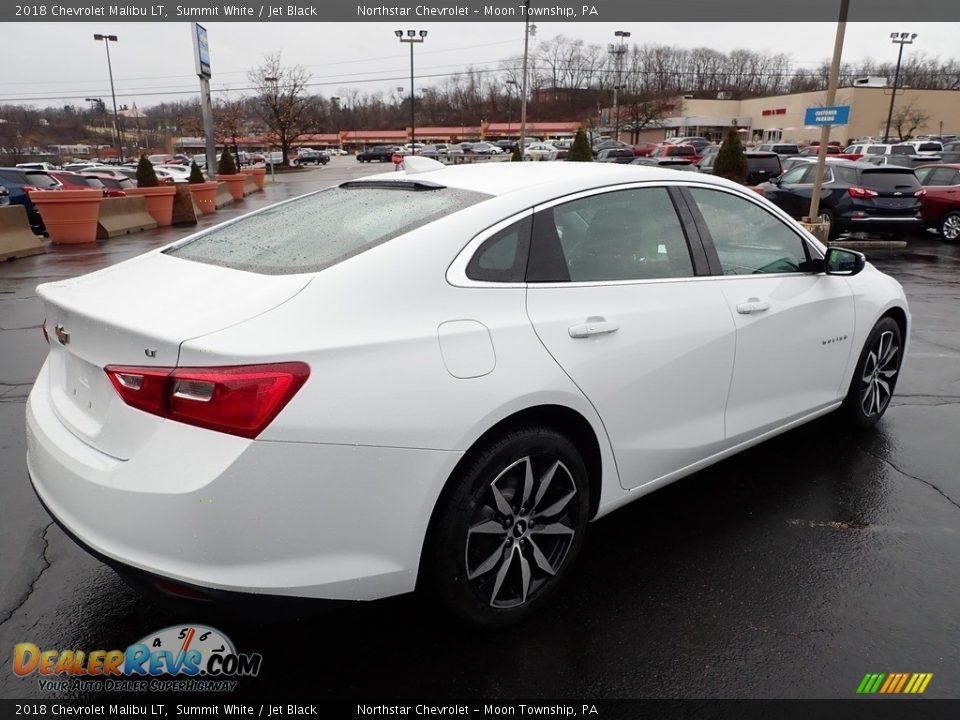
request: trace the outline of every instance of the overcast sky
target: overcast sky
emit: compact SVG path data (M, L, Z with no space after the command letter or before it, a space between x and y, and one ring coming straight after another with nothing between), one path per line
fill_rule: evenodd
M351 87L366 92L391 89L409 83L409 52L393 37L395 28L429 30L425 44L416 46L416 76L452 73L469 65L494 68L505 57L523 52L523 23L206 23L208 27L214 90L228 88L237 96L248 86L246 71L258 64L264 53L282 51L284 63L304 65L313 75L312 91L329 97ZM47 105L84 104L84 97L102 97L109 103L110 90L103 43L92 40L93 32L117 34L120 42L110 44L118 103L146 107L161 101L196 97L198 85L194 70L189 23L6 23L0 48L0 103ZM538 23L537 41L562 34L592 43L607 44L617 29L630 31L635 44L654 43L687 47L706 46L725 52L738 48L791 55L796 66L811 67L831 56L836 23L751 23L747 24L685 23L568 23ZM959 54L960 23L852 23L848 25L843 60L852 61L868 58L895 61L897 48L888 39L892 30L918 32L918 40L904 51L948 58ZM441 81L424 77L417 85Z

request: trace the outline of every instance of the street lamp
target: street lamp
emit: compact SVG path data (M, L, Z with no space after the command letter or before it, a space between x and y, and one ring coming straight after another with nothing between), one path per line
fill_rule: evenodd
M512 91L511 86L516 87L517 85L517 81L513 79L506 80L508 99L508 139L512 132Z
M396 30L395 34L401 43L408 43L410 46L410 91L411 113L411 154L416 155L415 140L415 105L414 82L414 43L423 43L428 33L426 30L407 30L405 38L403 30Z
M613 108L615 127L615 139L619 141L619 129L620 121L618 107L618 92L620 88L622 68L622 60L628 49L624 45L624 39L630 37L631 32L619 30L614 33L620 40L619 44L608 43L608 51L614 58L616 69L616 84L614 85Z
M115 130L118 149L118 156L121 164L124 159L123 155L122 138L120 134L120 126L115 93L114 82L112 72L112 66L109 49L109 42L114 42L118 41L118 36L110 34L93 34L94 41L103 41L105 45L111 89L111 93L114 113Z
M275 183L275 164L272 157L272 138L268 133L268 158L271 171L271 181ZM278 91L278 85L279 79L276 77L265 77L264 81L273 84L273 101L275 108L278 103L277 97ZM282 158L282 162L286 162L286 158Z
M899 32L901 33L894 32L890 34L891 42L899 45L898 59L895 74L884 138L884 142L888 141L897 88L898 84L904 45L913 43L918 36L918 33Z

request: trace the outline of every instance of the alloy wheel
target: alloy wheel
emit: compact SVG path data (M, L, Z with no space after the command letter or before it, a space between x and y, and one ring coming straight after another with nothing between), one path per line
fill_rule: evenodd
M483 487L468 528L464 553L467 579L475 593L491 607L500 609L518 607L531 599L556 575L566 558L575 535L574 499L577 488L569 469L559 459L549 456L535 455L521 458L508 466L488 485Z
M956 241L960 236L960 214L952 214L943 220L941 231L944 239L951 241Z
M883 413L889 403L899 368L899 347L893 332L886 331L880 334L867 356L861 378L861 407L865 416L869 418Z

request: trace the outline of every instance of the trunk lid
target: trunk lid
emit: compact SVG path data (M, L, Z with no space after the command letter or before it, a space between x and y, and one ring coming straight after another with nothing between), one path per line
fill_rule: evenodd
M876 197L861 201L857 204L864 205L862 209L873 215L908 216L915 215L920 209L922 201L914 194L922 188L913 171L888 166L862 171L861 183L863 187L876 193Z
M53 408L63 423L79 438L103 452L120 459L130 459L164 420L126 405L117 394L103 369L106 365L124 365L174 367L178 362L181 342L216 331L266 312L294 296L309 283L312 275L263 275L180 259L156 252L85 276L38 286L38 292L44 303L50 344L48 377Z

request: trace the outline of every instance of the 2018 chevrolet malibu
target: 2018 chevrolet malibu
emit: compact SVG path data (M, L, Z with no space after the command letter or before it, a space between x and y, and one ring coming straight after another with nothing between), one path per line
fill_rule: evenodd
M826 249L781 210L752 191L719 178L636 166L525 163L439 168L428 158L407 158L405 171L356 180L266 208L93 274L40 286L51 349L27 402L28 468L36 492L54 518L82 545L111 564L174 596L232 599L236 594L364 601L427 587L456 616L489 627L515 622L544 604L569 575L589 522L678 478L826 413L839 410L858 426L871 426L882 416L895 389L908 335L909 313L902 287L851 251Z

